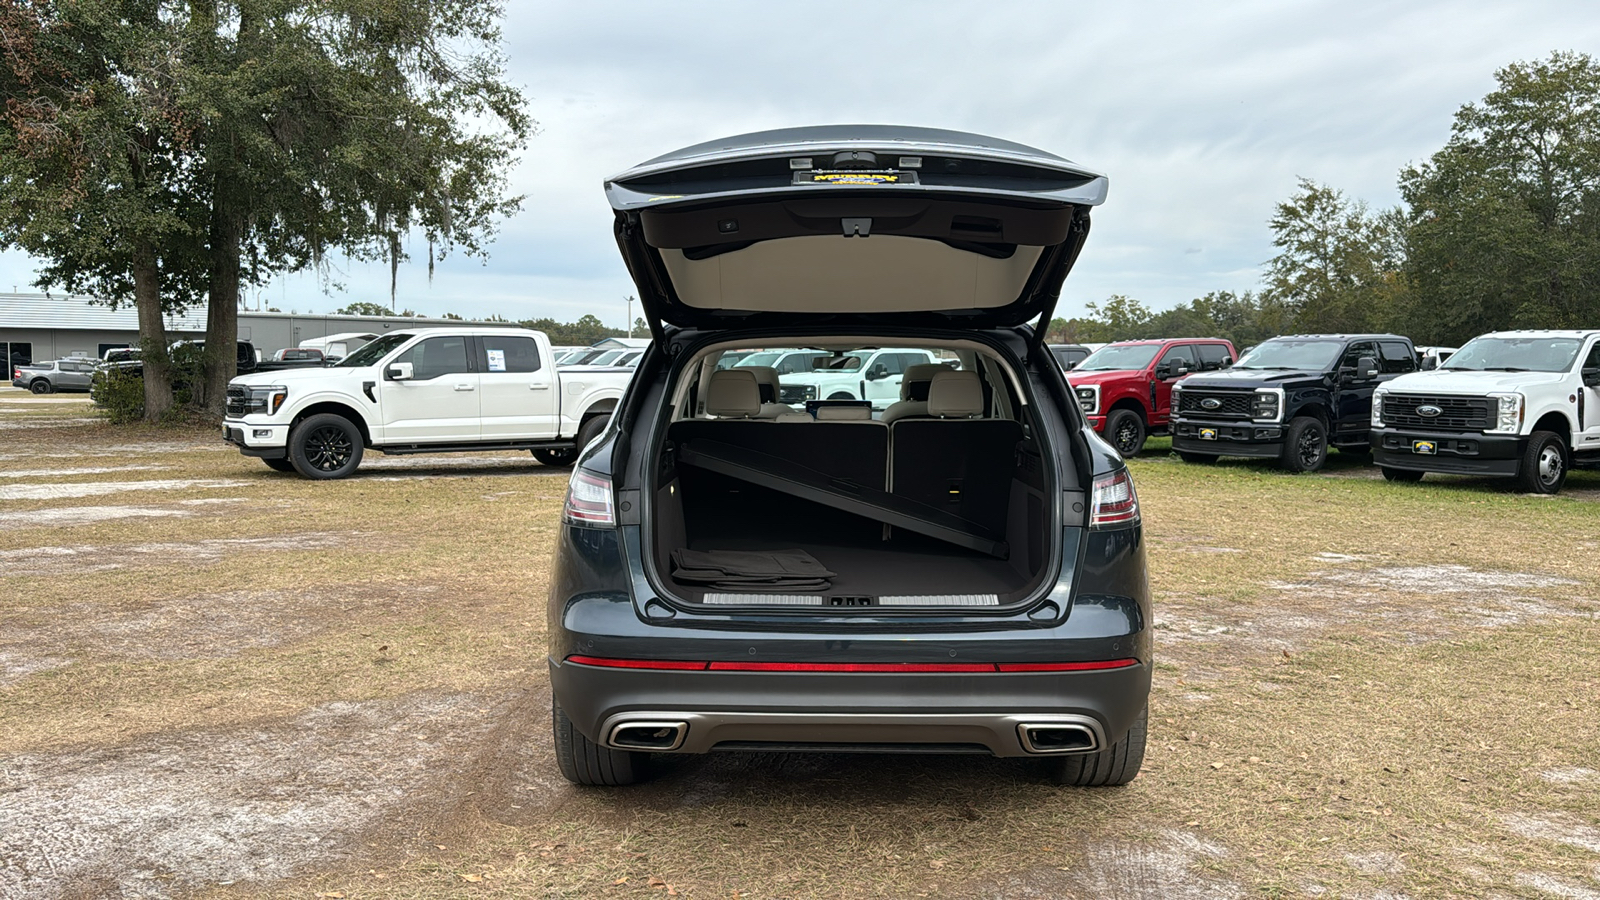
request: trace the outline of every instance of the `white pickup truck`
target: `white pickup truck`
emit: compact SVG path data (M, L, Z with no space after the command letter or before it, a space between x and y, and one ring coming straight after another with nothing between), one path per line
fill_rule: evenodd
M359 348L334 366L255 373L238 377L229 383L222 435L245 455L260 458L271 468L315 479L339 479L355 472L366 447L390 454L526 449L547 465L568 465L604 428L633 375L632 370L561 371L554 365L547 335L522 328L415 328L387 334Z
M901 399L900 390L903 374L911 366L936 362L932 352L922 349L889 348L836 354L814 350L767 350L751 354L734 362L733 367L769 366L777 369L781 382L779 402L796 404L811 400L868 400L880 410Z
M1418 481L1428 472L1513 477L1523 493L1557 494L1572 467L1600 467L1600 330L1498 332L1475 337L1435 370L1402 375L1377 388L1371 408L1371 445L1377 463L1390 481Z

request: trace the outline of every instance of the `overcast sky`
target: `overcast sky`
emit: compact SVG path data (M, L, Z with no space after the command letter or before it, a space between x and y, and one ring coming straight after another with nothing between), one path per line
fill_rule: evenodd
M1600 2L1391 2L1246 0L1228 2L784 4L771 2L554 3L508 0L507 49L511 79L524 86L540 128L513 174L514 189L527 196L524 212L505 224L487 262L457 256L444 261L428 283L425 244L412 242L413 261L401 268L397 305L420 311L572 319L590 311L616 327L625 323L624 296L634 292L613 241L603 179L667 150L721 136L784 126L864 122L922 125L986 133L1040 147L1107 173L1111 188L1057 314L1080 314L1084 304L1120 292L1162 309L1218 289L1253 290L1272 251L1267 220L1303 175L1381 207L1397 203L1396 174L1408 162L1424 160L1444 143L1455 110L1494 89L1493 71L1510 62L1600 47ZM325 294L316 276L288 276L262 290L259 300L286 310L328 312L352 300L388 301L388 266L334 263L342 290ZM0 290L29 290L33 264L15 254L0 257Z

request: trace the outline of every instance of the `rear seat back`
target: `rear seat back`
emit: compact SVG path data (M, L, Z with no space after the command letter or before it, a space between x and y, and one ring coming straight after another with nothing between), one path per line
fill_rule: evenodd
M982 383L974 371L948 371L936 374L930 384L927 417L898 419L891 426L891 493L950 512L999 534L1005 530L1017 449L1023 435L1020 423L1007 419L984 419Z
M708 384L705 405L706 414L723 418L771 419L793 410L776 402L776 371L763 367L771 376L769 381L760 367L720 370L712 373Z
M950 370L948 366L941 364L916 364L906 369L902 379L900 400L887 408L882 415L882 421L887 424L908 416L922 416L927 414L927 401L932 379L939 373Z

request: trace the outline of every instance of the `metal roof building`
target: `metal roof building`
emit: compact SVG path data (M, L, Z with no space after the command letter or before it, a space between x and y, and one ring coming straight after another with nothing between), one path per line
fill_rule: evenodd
M0 357L13 365L76 356L100 358L107 349L138 344L137 313L130 303L115 309L85 297L54 294L0 293ZM239 311L238 320L239 340L250 341L264 357L309 339L350 332L382 333L399 329L461 325L463 320L437 318ZM206 329L205 309L197 307L184 313L166 316L169 339L194 339L203 337ZM496 323L519 328L515 323Z

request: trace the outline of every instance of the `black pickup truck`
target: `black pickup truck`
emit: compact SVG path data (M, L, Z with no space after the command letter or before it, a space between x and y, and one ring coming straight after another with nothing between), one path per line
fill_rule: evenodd
M1392 334L1287 335L1262 342L1228 370L1190 375L1173 387L1173 448L1185 462L1210 462L1222 455L1277 459L1282 468L1295 472L1315 471L1323 466L1330 445L1351 453L1369 453L1370 410L1376 386L1419 367L1411 340Z
M256 349L250 341L236 341L236 374L325 366L326 362L320 354L313 358L258 361ZM142 376L142 363L139 351L135 348L114 350L96 370L91 380L91 398L102 403L100 386L111 373L127 377L137 378ZM183 370L198 366L198 354L203 351L205 341L174 341L170 349L178 373L175 377L175 385L183 383Z

